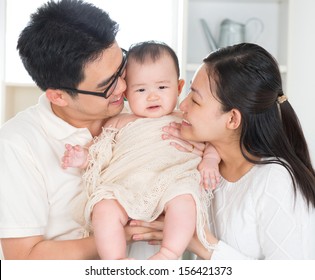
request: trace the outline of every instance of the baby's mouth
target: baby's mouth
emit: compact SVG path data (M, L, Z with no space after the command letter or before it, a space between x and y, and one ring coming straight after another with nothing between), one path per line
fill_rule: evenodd
M162 106L157 105L155 106L146 107L148 108L146 109L152 110L160 108Z

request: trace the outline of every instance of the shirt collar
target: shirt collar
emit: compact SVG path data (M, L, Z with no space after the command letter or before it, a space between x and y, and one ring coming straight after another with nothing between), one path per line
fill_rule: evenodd
M38 106L38 111L40 118L41 123L42 121L42 126L46 132L46 133L59 140L62 140L67 138L74 134L78 134L79 133L84 135L87 139L92 139L92 136L90 132L87 128L76 128L57 116L56 116L51 107L51 104L46 95L47 94L42 94L39 99Z

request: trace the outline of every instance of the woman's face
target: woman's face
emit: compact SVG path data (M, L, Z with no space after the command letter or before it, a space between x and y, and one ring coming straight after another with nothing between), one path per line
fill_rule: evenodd
M203 64L196 72L191 85L189 94L180 105L180 109L184 114L184 118L182 122L181 134L185 139L204 142L208 141L214 144L216 140L221 141L227 136L226 134L226 123L229 117L229 113L223 113L221 109L221 105L215 97L215 92L210 92L215 90L215 84L211 82L211 87L210 89L209 79L206 70L206 66Z

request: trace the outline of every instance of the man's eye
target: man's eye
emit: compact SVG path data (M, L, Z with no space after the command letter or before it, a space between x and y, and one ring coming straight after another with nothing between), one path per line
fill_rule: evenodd
M109 89L112 85L112 83L110 83L104 87L101 91L104 92Z

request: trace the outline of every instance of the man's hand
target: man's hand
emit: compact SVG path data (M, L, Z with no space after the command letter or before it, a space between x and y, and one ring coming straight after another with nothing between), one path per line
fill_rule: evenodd
M146 241L151 245L156 245L161 244L163 237L164 219L164 215L162 215L154 221L152 222L146 222L138 220L131 220L125 227L125 232L127 243L129 244L133 242L140 241Z

